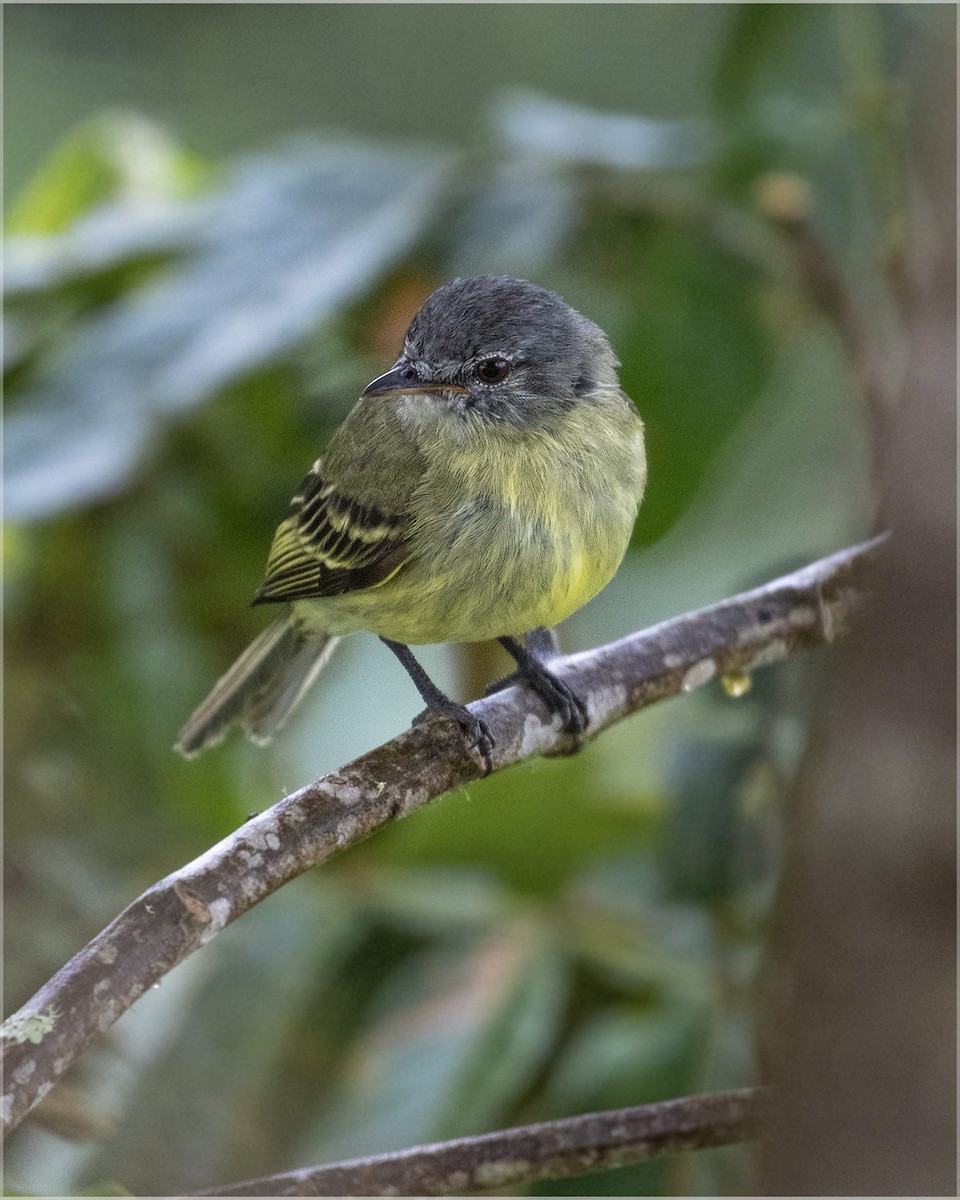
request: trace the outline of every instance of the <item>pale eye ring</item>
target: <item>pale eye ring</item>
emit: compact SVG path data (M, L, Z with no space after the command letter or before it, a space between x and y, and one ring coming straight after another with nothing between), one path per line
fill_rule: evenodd
M479 361L474 367L474 375L481 382L487 384L496 384L501 382L510 374L511 364L501 356L493 356Z

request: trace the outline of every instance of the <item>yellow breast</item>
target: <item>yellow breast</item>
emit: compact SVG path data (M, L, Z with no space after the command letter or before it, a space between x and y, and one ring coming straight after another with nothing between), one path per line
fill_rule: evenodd
M625 404L621 413L582 416L585 427L520 438L488 431L480 444L449 444L430 456L431 467L413 496L410 556L396 574L377 587L311 603L310 619L331 633L363 628L408 645L447 641L480 641L555 625L575 612L610 581L625 553L643 489L645 470L641 424L635 410Z

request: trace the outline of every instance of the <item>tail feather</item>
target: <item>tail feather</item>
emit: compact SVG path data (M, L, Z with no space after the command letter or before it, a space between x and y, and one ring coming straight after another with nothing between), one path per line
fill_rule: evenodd
M216 684L210 693L189 718L180 733L174 748L188 758L220 743L233 724L239 724L251 740L259 744L266 744L283 724L327 662L339 638L315 634L305 635L294 628L288 615L275 621L258 636Z

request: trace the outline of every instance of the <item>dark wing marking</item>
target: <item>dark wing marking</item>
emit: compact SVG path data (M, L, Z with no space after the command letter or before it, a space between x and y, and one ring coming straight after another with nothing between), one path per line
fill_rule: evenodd
M253 604L331 596L378 585L388 579L407 559L408 518L386 514L373 505L364 505L337 491L336 487L322 478L320 461L303 482L275 536L268 561L266 580L257 593Z

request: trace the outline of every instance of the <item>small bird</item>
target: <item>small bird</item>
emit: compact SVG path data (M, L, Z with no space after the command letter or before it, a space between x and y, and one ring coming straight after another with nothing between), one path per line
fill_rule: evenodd
M521 279L488 276L454 280L435 289L412 319L398 361L364 391L302 483L274 537L263 582L252 603L282 606L282 614L253 641L186 722L174 747L188 758L219 742L235 723L257 744L270 740L315 680L342 634L363 630L376 634L401 661L430 711L454 718L489 769L494 741L486 725L436 687L414 656L409 645L498 639L518 665L514 680L529 684L572 734L583 732L588 722L584 704L547 666L552 629L602 589L614 575L625 553L646 483L643 424L633 402L620 390L617 360L603 331L552 292Z

